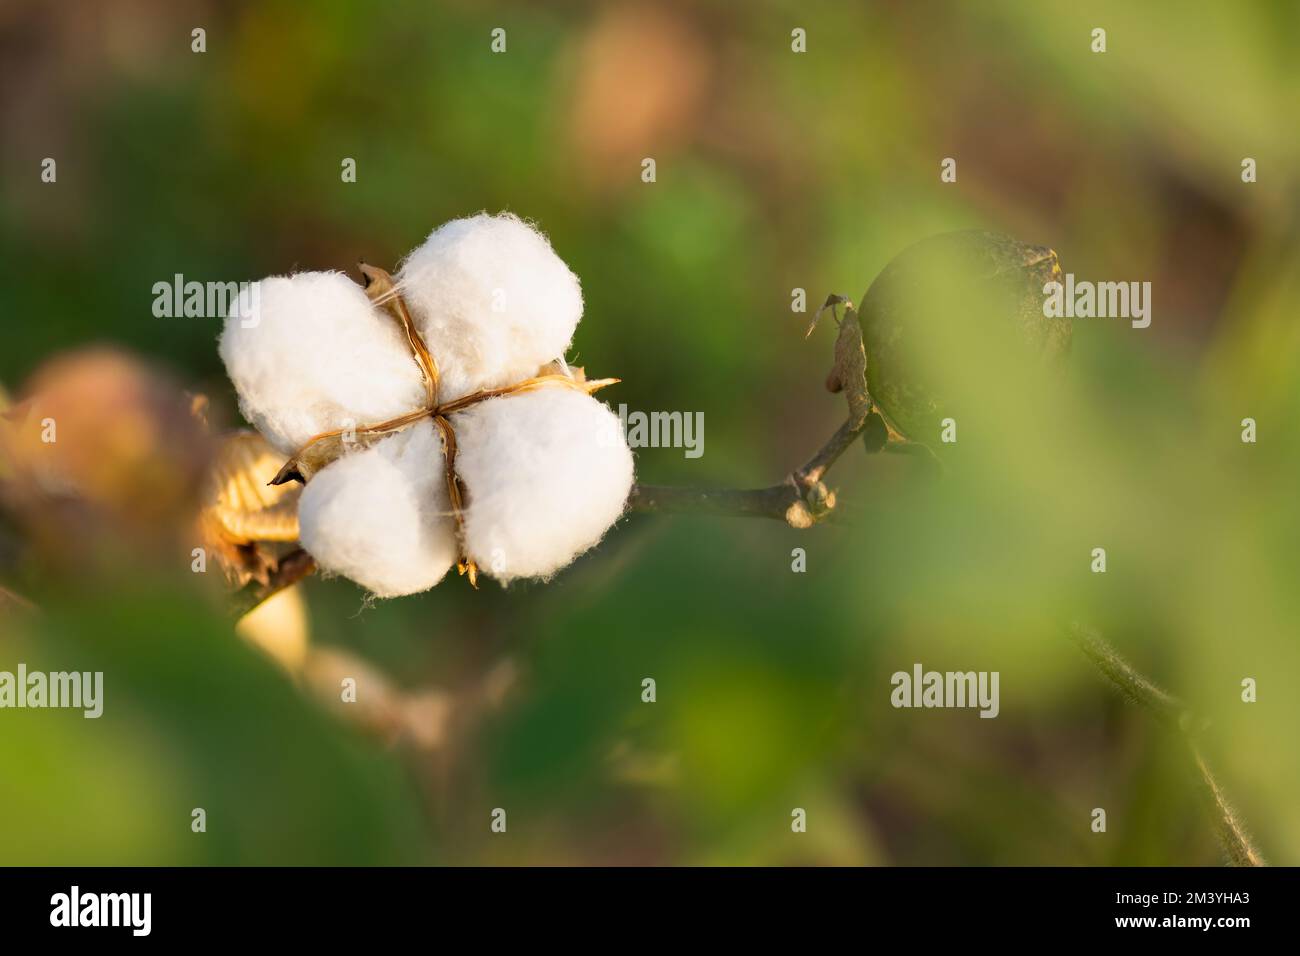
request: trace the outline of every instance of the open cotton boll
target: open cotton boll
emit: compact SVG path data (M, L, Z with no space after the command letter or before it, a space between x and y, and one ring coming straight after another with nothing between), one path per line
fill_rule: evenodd
M489 400L453 416L458 446L456 469L468 492L464 526L466 551L484 572L504 582L521 577L548 577L596 544L622 512L633 479L633 461L618 419L604 404L581 392L556 387Z
M279 450L289 455L315 434L353 424L369 424L392 418L419 407L425 401L421 373L396 322L371 304L362 288L339 272L311 272L257 281L241 295L225 324L218 349L239 395L242 414Z
M481 388L504 386L536 373L539 367L565 353L582 314L582 296L578 279L554 251L545 236L512 214L480 215L451 221L436 229L403 263L396 279L416 323L438 363L442 379L440 395L445 401Z
M457 545L446 492L442 441L431 421L426 420L388 437L366 449L343 456L316 474L304 489L299 506L300 540L323 569L348 577L381 597L395 597L424 591L436 585L456 561Z

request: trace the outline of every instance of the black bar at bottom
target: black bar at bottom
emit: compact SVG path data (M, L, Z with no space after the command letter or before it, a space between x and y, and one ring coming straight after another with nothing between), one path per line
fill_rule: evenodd
M6 942L76 936L79 943L152 939L173 942L278 941L303 944L419 940L447 947L468 931L494 943L519 934L531 940L619 939L619 933L654 939L679 927L695 935L722 931L731 940L779 931L824 933L841 928L862 940L920 933L919 940L1040 940L1043 934L1184 941L1193 934L1231 944L1259 931L1279 933L1292 921L1295 869L533 869L25 868L0 870L0 921Z

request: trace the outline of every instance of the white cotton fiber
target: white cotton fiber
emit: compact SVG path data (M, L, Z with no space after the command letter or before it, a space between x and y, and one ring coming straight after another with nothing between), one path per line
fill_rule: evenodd
M565 354L583 310L579 280L553 250L545 236L512 214L482 214L445 223L407 257L397 276L398 285L427 344L438 363L442 381L440 396L444 401L478 389L503 386L535 374L540 366Z
M581 392L562 388L543 388L536 391L489 400L451 417L459 447L457 470L467 490L468 505L465 517L466 549L481 570L504 583L518 577L549 577L596 543L621 514L633 479L633 462L618 419L604 404Z
M464 547L481 572L505 583L518 578L551 576L597 542L622 513L633 477L633 462L619 420L604 404L579 390L547 386L533 391L489 400L450 415L459 449L455 467L466 490ZM379 423L418 410L425 402L423 379L397 322L342 273L306 273L264 280L242 296L226 322L219 348L247 419L287 457L322 431ZM518 383L565 353L582 313L580 283L540 232L513 215L478 215L443 225L406 259L395 280L438 366L441 402L475 391ZM311 476L299 505L300 542L324 570L350 578L383 598L415 593L437 585L461 555L446 490L443 437L426 418L364 449L350 451Z
M436 585L457 560L455 534L446 492L442 440L431 421L426 420L384 439L369 448L346 455L317 473L303 491L299 507L300 541L323 569L348 577L381 597L393 597L421 592Z
M315 434L353 424L373 424L421 407L424 397L421 375L395 319L372 305L361 287L339 272L312 272L261 280L243 293L226 322L218 349L239 395L242 413L279 450L289 455Z

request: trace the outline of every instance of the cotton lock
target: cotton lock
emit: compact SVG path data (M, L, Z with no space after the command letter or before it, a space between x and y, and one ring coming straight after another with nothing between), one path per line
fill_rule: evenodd
M395 279L443 375L442 398L455 398L479 389L503 386L535 374L540 366L566 353L582 313L583 303L579 281L553 250L545 237L512 215L480 215L443 224L405 259Z
M372 305L362 288L340 272L311 272L263 280L241 295L226 321L218 350L239 396L242 413L276 449L290 455L316 434L346 425L387 420L419 406L423 396L420 371L412 361L396 325ZM240 320L251 311L257 319L253 324Z

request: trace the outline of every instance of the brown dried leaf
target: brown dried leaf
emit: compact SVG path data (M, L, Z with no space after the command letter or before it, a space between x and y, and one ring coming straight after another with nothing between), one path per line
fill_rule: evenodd
M862 332L852 301L843 295L831 294L814 314L804 337L811 336L823 312L830 310L838 323L838 334L834 349L833 367L826 380L827 390L834 393L843 391L848 401L851 421L857 426L865 422L873 410L873 403L868 393L866 375L867 363ZM845 309L844 318L839 317L837 307L843 305Z
M341 433L315 438L282 465L268 483L272 486L282 486L290 482L306 483L317 473L342 455L348 444Z
M292 487L272 487L267 480L278 471L280 455L256 432L238 432L226 436L221 442L211 470L203 502L204 511L211 515L228 539L237 543L247 543L259 540L292 541L297 539L296 510L300 489Z
M207 480L200 515L200 525L208 547L233 583L241 587L254 579L264 584L277 563L274 549L269 544L295 541L298 536L297 505L302 488L295 486L270 486L267 480L279 467L280 456L258 433L238 432L226 436L221 442Z
M861 328L856 313L850 306L840 324L834 351L834 364L826 382L828 390L834 392L843 391L848 402L850 418L856 426L864 422L872 412L873 404L868 391L866 375L867 363Z

